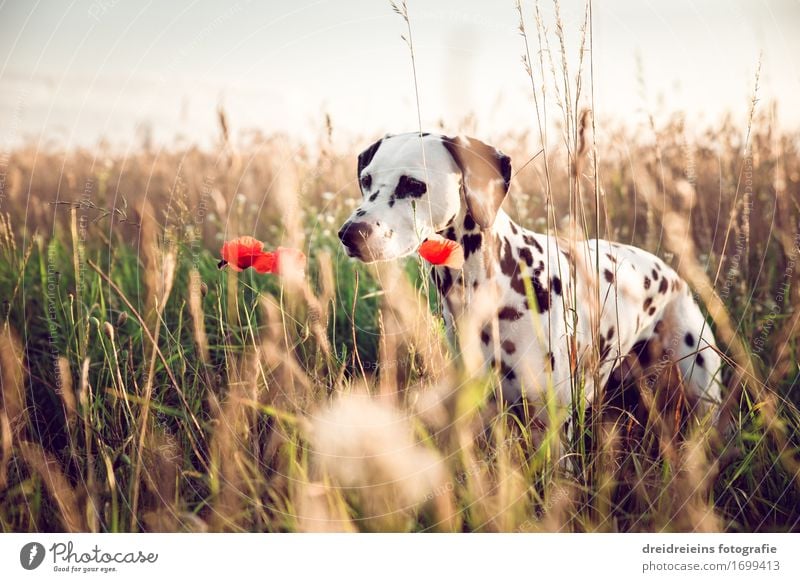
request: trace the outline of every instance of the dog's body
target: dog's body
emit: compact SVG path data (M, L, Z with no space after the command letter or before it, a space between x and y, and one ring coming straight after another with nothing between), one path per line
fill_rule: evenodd
M436 266L432 275L442 302L446 324L455 337L455 327L480 292L494 285L495 319L480 330L480 343L486 364L495 366L501 375L504 399L512 403L524 396L537 403L551 385L561 405L571 402L571 378L576 370L590 368L587 363L600 356L595 370L603 387L624 356L658 343L664 365L678 365L689 398L710 406L720 402L720 358L714 348L714 338L685 282L660 259L636 247L603 241L583 241L571 248L563 241L526 230L513 222L500 208L510 181L510 158L475 139L413 134L386 137L359 155L359 178L365 201L339 232L348 254L366 261L395 259L413 253L424 239L436 233L461 243L466 258L462 271ZM584 388L588 399L593 393L592 374L586 374ZM599 330L596 324L599 299Z

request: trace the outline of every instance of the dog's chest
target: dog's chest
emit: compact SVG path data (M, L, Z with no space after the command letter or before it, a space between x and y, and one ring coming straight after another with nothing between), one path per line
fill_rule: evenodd
M438 290L446 320L451 333L456 322L466 315L497 320L501 338L509 348L516 339L524 344L531 344L535 333L543 326L549 326L549 319L553 316L563 319L558 312L564 306L560 299L564 292L569 270L566 258L551 246L552 239L521 228L502 215L492 230L482 232L474 228L448 230L444 236L460 243L464 251L465 259L464 267L461 271L438 266L433 272L433 280Z

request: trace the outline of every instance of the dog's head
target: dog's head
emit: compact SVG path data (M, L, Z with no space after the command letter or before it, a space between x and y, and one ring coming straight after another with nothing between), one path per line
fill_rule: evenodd
M464 137L453 138L429 134L410 133L384 137L363 151L358 158L358 177L363 199L361 204L340 229L339 236L348 255L366 262L392 260L412 254L427 237L444 229L457 217L468 212L481 228L490 228L507 193L511 175L510 158L494 148L476 139Z

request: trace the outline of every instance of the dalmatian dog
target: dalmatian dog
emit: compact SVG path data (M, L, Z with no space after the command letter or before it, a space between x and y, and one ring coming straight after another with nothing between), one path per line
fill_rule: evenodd
M678 367L687 397L701 412L716 411L721 397L720 360L712 334L686 283L663 261L642 249L603 240L582 241L572 249L564 240L526 230L514 222L501 208L511 181L511 159L478 139L419 133L389 135L371 145L358 156L358 178L363 201L337 233L348 255L365 262L394 260L414 254L425 239L437 233L462 245L465 258L463 270L434 266L432 274L450 333L470 306L470 301L483 286L496 285L495 320L480 331L480 345L486 364L499 371L505 402L529 401L541 403L546 393L554 393L559 403L567 406L573 399L571 376L592 356L603 387L626 356L656 342L663 350L664 364ZM583 393L588 401L592 398L595 374L585 376ZM600 303L599 315L590 307Z

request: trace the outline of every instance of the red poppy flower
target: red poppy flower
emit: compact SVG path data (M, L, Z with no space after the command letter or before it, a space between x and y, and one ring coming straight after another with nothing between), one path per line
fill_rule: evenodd
M456 242L445 238L439 235L434 235L423 242L417 251L421 257L435 265L444 266L455 269L462 269L464 261L464 255L463 248Z
M264 274L281 274L281 262L285 270L288 265L292 265L296 268L300 269L304 268L306 257L300 250L280 246L275 252L264 251L262 242L249 236L244 236L231 241L225 242L221 250L222 259L217 266L222 268L229 264L234 271L242 271L251 267L259 273Z

